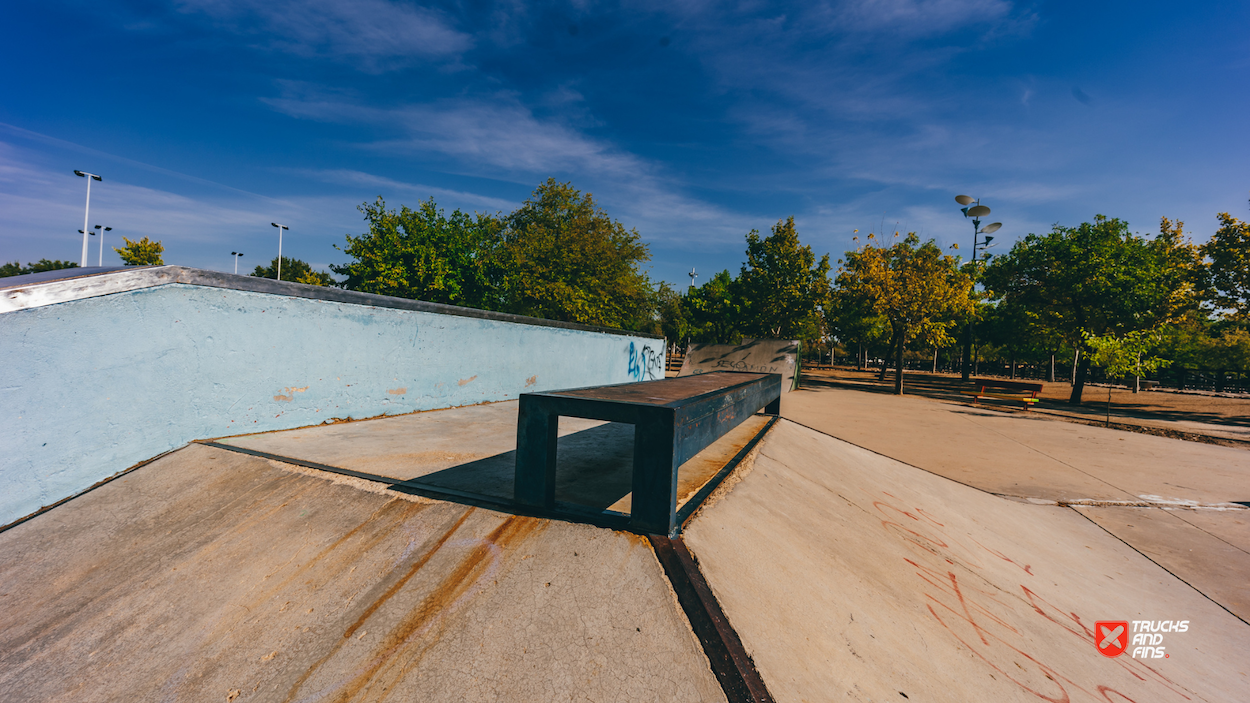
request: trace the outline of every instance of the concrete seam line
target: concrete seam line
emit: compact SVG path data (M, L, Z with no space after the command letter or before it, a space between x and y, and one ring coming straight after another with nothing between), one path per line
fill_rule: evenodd
M99 481L85 489L41 508L36 511L0 527L0 533L4 532L55 508L69 501L86 494L114 480L126 475L135 470L147 465L190 445L183 446L168 450L148 459L141 461L122 471Z
M773 699L740 638L729 622L689 551L680 537L671 538L661 535L648 535L648 539L674 591L691 627L696 635L729 703L773 703Z
M1163 570L1217 606L1244 623L1250 626L1249 622L1193 585L1134 546L1108 530L1098 523L1074 508L1068 508L1113 538L1120 542Z
M999 494L934 472L850 441L809 426L789 418L783 418L787 421L822 435L832 438L871 453L891 460L937 477L975 490L988 495L1003 498L1014 498L1027 499L1027 496L1013 496L1009 494Z
M413 479L397 479L270 453L221 443L210 440L197 440L193 443L302 467L384 484L396 491L462 505L469 505L505 513L589 525L606 529L627 530L629 515L621 513L598 512L572 504L557 502L556 509L551 511L531 510L507 500L429 484Z

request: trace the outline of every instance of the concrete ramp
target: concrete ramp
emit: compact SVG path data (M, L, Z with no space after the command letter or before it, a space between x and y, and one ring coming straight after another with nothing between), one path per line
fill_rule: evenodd
M796 372L798 367L799 342L795 340L758 339L739 345L694 344L688 350L678 375L685 376L722 371L732 371L758 373L777 373L783 376L783 393L797 388Z
M1071 509L997 497L854 446L784 420L771 430L750 470L719 502L706 506L688 527L685 538L776 701L1229 701L1241 699L1250 688L1250 626ZM1094 646L1096 621L1188 621L1186 632L1161 634L1164 658L1106 657Z
M0 534L0 699L32 701L557 701L725 701L724 695L645 538L593 527L518 516L398 494L365 481L313 472L221 449L192 445Z

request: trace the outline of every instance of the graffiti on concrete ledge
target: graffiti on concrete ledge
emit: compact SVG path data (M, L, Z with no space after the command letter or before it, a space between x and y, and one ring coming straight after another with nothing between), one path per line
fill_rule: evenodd
M662 353L654 351L649 345L644 345L639 352L635 343L631 341L629 347L629 359L628 372L633 381L656 380L663 378L664 359Z

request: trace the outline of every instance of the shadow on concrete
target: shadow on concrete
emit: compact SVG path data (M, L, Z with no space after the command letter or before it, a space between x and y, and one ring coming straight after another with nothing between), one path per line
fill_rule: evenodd
M574 504L597 510L607 509L632 492L632 474L634 425L621 423L607 423L558 438L557 448L556 501ZM504 502L512 502L513 496L516 451L513 450L424 475L417 480L421 484L461 492L478 494Z

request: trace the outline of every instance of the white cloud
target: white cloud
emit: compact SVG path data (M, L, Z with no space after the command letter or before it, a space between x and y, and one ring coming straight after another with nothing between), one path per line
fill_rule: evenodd
M263 44L304 56L323 56L354 59L370 67L377 67L380 61L416 57L434 58L456 56L472 46L471 37L451 27L448 19L433 10L382 0L184 0L178 4L181 11L206 15L231 30L261 37Z

